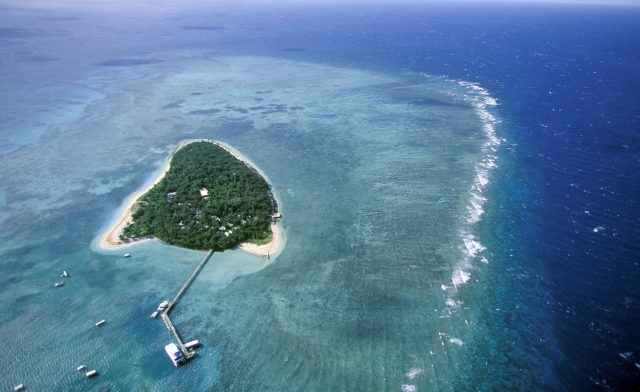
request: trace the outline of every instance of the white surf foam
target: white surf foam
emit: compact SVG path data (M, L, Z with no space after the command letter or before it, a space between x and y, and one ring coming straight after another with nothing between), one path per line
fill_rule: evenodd
M465 343L461 340L457 338L453 338L449 339L450 343L455 344L459 346L463 346L464 344Z
M468 272L463 271L461 267L459 267L457 271L453 273L452 279L456 287L462 284L466 283L470 280L471 274Z
M463 220L469 225L460 229L460 236L463 242L459 247L462 257L455 267L452 276L452 281L457 292L458 285L467 283L471 278L471 272L474 267L474 261L487 264L489 260L480 254L486 249L472 233L472 226L481 221L485 212L484 205L488 200L483 194L490 181L492 171L498 167L496 162L498 158L495 152L503 140L499 139L496 134L496 126L500 121L488 110L498 105L498 101L490 96L489 92L476 83L458 81L458 84L464 88L464 100L470 103L475 109L477 116L483 123L483 129L486 140L481 146L484 156L475 167L475 177L469 191L469 204L466 208L466 215ZM455 295L452 291L451 295Z
M459 308L462 303L461 301L458 301L451 298L448 298L445 302L446 305L452 308Z
M424 373L424 369L416 368L412 368L406 373L406 377L410 379L414 379Z
M442 78L448 81L456 83L463 88L461 92L441 91L458 99L462 99L473 107L478 118L482 123L482 129L485 139L481 145L481 158L474 167L475 175L468 191L469 199L465 214L460 221L465 223L459 230L461 242L458 248L460 252L460 260L454 265L451 278L452 286L442 282L441 287L447 294L446 304L450 310L460 311L460 302L455 299L460 285L467 284L471 279L472 271L483 264L488 264L489 260L481 253L487 249L473 234L473 226L482 220L485 211L484 206L488 199L484 195L485 189L490 185L492 173L498 167L497 158L498 147L507 140L497 137L496 128L500 121L490 111L499 104L496 99L490 96L489 92L476 83L452 80L447 78ZM465 343L457 338L450 338L449 342L461 346ZM439 333L444 347L443 333ZM450 317L446 315L440 317Z
M467 235L463 235L463 242L467 251L467 258L474 258L480 252L481 252L487 249L478 241L476 241L474 236L470 234L465 234Z

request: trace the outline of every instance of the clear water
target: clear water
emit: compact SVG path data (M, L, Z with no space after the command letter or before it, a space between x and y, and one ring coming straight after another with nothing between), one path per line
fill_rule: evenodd
M628 9L555 7L554 12L525 5L497 8L432 5L419 7L211 7L195 10L162 10L155 13L91 11L41 11L4 7L0 22L1 73L0 114L0 235L0 333L4 336L1 387L7 389L22 382L31 390L453 390L629 388L637 385L638 341L631 329L638 306L633 220L614 219L634 212L637 134L613 134L596 113L614 113L617 103L637 99L637 87L618 87L638 73L624 53L612 63L607 44L587 39L615 24L625 37L639 34ZM154 178L175 142L197 138L217 139L233 147L265 172L281 201L286 246L269 261L237 251L216 252L171 314L183 338L203 342L196 359L176 370L162 348L173 339L160 320L149 317L160 301L171 299L205 254L149 242L114 251L100 250L94 243L122 209L125 200ZM626 168L615 179L586 177L576 193L574 178L583 170L606 171L613 156ZM583 199L595 183L625 203ZM638 117L631 110L616 112L617 127L632 129ZM585 68L616 73L604 79L570 76ZM591 91L618 91L626 97L589 101ZM101 374L90 381L74 369L82 363ZM600 133L569 133L569 127L585 128L589 122L601 128ZM70 273L63 288L52 288L63 269ZM622 154L599 148L598 144L626 146ZM624 271L624 292L611 279ZM557 110L570 108L579 115L555 116ZM578 216L599 214L599 220L584 222ZM580 264L563 257L578 252ZM587 41L595 47L572 53ZM570 219L582 228L566 230ZM108 323L100 329L93 325L102 318ZM595 165L585 165L585 151ZM634 47L631 37L620 46Z

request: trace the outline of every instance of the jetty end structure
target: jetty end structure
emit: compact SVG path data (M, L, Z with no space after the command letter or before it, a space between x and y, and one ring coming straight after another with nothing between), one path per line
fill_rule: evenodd
M186 291L204 265L209 260L214 250L209 250L206 255L198 265L191 275L176 295L172 301L168 302L166 301L160 304L158 310L167 328L174 336L178 343L178 346L185 359L188 360L195 356L195 352L189 348L185 347L180 335L171 320L169 314L172 309L173 309L180 298Z

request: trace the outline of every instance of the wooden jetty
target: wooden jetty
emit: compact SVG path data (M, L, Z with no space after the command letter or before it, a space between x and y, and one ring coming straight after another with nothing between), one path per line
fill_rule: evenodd
M167 328L174 336L178 343L178 346L186 359L188 360L196 355L193 351L189 351L185 346L177 330L169 317L169 313L178 300L185 292L210 257L214 250L210 250L199 264L175 297L164 311L160 312L160 314Z
M183 342L177 330L170 319L167 313L163 312L161 316L167 328L174 336L178 343L179 348L186 360L188 360L193 357L196 353L188 351Z
M186 282L182 287L173 300L169 304L165 312L165 313L169 313L174 305L184 293L198 274L213 252L213 250L209 250L207 254L199 264Z

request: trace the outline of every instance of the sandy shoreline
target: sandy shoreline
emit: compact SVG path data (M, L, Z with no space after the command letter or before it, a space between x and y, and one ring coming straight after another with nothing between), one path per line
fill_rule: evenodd
M277 223L271 223L272 236L272 240L267 244L261 245L257 245L247 242L243 242L238 244L234 249L239 249L248 253L260 256L267 257L274 254L278 250L280 245L281 235L280 228Z
M206 139L190 139L180 141L173 149L159 175L148 187L134 195L130 200L125 207L116 223L102 236L99 245L101 248L110 250L133 245L151 239L144 239L128 242L123 242L119 237L122 233L124 228L131 222L132 218L131 208L141 196L148 192L154 186L161 181L170 167L170 163L173 155L183 147L191 143L201 141ZM243 242L237 245L234 249L239 249L243 251L257 256L266 257L273 254L279 249L281 240L281 230L277 222L271 224L272 236L272 240L268 244L262 245L257 245L247 242ZM264 176L256 167L252 165L227 146L215 140L205 140L215 144L223 148L239 160L243 161ZM279 207L281 203L276 199Z

